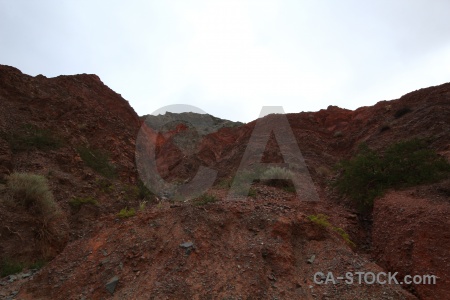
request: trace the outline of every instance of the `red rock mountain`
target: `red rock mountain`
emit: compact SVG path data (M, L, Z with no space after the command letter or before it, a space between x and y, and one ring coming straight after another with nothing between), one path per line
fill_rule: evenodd
M157 133L142 122L126 100L103 84L97 76L84 74L51 78L29 76L10 66L0 66L0 258L3 271L7 262L23 262L25 267L17 276L0 278L0 299L152 299L445 299L450 291L450 238L448 228L450 224L449 180L398 191L393 190L375 202L372 225L369 229L354 209L326 183L336 177L333 167L340 159L352 157L361 141L378 152L397 141L415 137L427 138L435 151L450 160L450 83L411 92L396 100L386 101L352 111L333 106L319 111L288 114L287 118L320 199L316 202L299 201L291 192L259 182L252 185L253 195L244 200L227 201L227 184L238 168L258 119L242 126L223 128L195 139L195 144L183 145L194 132L182 123L173 130ZM208 192L214 201L205 205L197 201L178 201L167 196L146 194L140 183L135 158L136 141L142 125L155 149L158 171L165 180L181 183L191 180L201 165L218 171L218 179ZM7 175L14 172L27 172L45 176L62 214L56 223L42 224L29 210L8 204ZM316 284L314 274L320 272L343 276L347 272L383 272L397 272L401 275L430 274L439 276L437 285ZM284 162L276 138L272 134L261 161L275 163ZM308 216L326 214L331 227L324 228L311 221ZM118 217L119 210L135 208L135 215L127 218ZM269 115L262 121L277 125L284 116ZM352 246L333 228L342 228L357 246ZM38 271L28 271L39 259L47 263ZM81 200L91 199L90 203L77 205Z

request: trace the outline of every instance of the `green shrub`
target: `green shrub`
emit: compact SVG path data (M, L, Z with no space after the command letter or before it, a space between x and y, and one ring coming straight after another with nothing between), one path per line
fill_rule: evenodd
M135 185L123 185L121 189L123 197L123 198L127 203L134 200L142 200L146 202L152 201L156 200L154 195L145 185L142 181L137 181L139 182Z
M350 239L348 233L345 232L345 230L339 227L334 227L333 230L337 232L350 246L354 247L357 245L352 241Z
M271 167L268 169L262 174L261 179L264 180L270 180L274 178L282 177L290 179L294 177L294 173L291 171L285 168L279 167Z
M257 196L257 192L254 188L250 188L249 193L248 191L248 196L251 197L255 198Z
M10 275L16 274L21 272L26 268L39 270L40 269L46 264L46 261L42 259L37 260L31 264L9 259L10 258L3 258L0 262L0 278L3 277Z
M106 193L110 193L114 191L114 186L111 182L110 180L103 178L99 179L97 179L96 182L97 186L101 189L100 190Z
M239 172L235 175L233 179L230 179L230 182L229 187L233 187L233 189L236 189L237 194L241 196L248 196L248 193L250 193L250 190L247 190L245 184L243 183L250 182L251 185L254 182L258 182L260 177L262 173L262 169L258 168L250 168ZM225 186L226 189L227 181L222 182Z
M51 150L56 149L62 146L62 141L57 137L50 131L46 129L42 129L30 124L26 124L20 128L10 133L2 133L1 136L5 138L10 145L13 152L18 152L31 150L35 149L42 150Z
M148 201L141 201L139 205L139 210L141 211L145 210L147 202Z
M7 182L5 202L9 207L8 210L16 209L27 216L30 223L30 228L34 233L34 239L28 242L33 243L37 250L41 252L40 258L45 259L51 259L56 255L55 251L62 250L67 241L68 235L68 226L66 217L55 200L49 186L46 178L40 175L25 173L13 173L7 177Z
M217 185L219 188L228 189L230 188L232 183L232 179L230 178L225 178L221 180L217 183Z
M320 176L321 177L326 178L332 176L333 174L331 170L325 166L320 166L315 169L316 174Z
M233 180L232 184L237 180L238 182L242 181L246 181L253 180L257 182L258 182L262 175L263 171L261 168L250 168L242 171L237 174L236 175Z
M322 227L327 228L331 226L331 225L328 220L328 216L327 216L323 214L318 214L316 215L309 215L308 218L310 220L316 224Z
M31 208L36 210L41 216L48 218L61 213L58 206L54 200L53 195L49 188L48 183L46 178L40 175L25 173L13 173L7 177L7 188L14 202L29 209Z
M310 220L314 223L323 228L330 228L334 231L338 233L349 245L353 247L356 246L354 242L351 241L349 236L345 231L345 230L339 227L335 227L331 225L331 224L328 220L328 216L323 214L319 214L315 215L309 215L308 218Z
M290 193L294 193L295 195L296 191L295 187L294 185L289 183L288 181L287 183L288 184L287 186L283 186L282 189L286 192Z
M280 187L286 189L286 191L292 191L292 189L295 193L295 188L291 180L294 178L294 173L291 171L287 169L280 167L272 167L268 169L261 175L261 178L265 184L276 187ZM277 179L279 178L288 178L286 179Z
M47 261L40 259L41 260L37 260L33 263L29 265L30 270L31 269L35 269L38 270L45 266L47 263Z
M209 203L213 203L217 201L218 199L213 195L207 194L203 194L203 195L193 200L193 205L198 206L200 206L205 205Z
M343 137L343 135L342 131L337 131L332 135L335 137Z
M3 277L21 272L24 268L24 264L20 262L9 260L11 259L3 259L0 263L0 277Z
M131 217L135 215L135 210L134 208L128 209L127 207L123 209L116 215L121 218L126 218Z
M7 258L3 258L0 262L0 278L3 277L19 273L23 271L23 269L31 269L40 270L47 263L45 260L41 259L34 261L36 262L30 263L25 263L20 261L12 260Z
M95 199L91 197L76 197L69 201L69 205L70 205L75 208L79 208L83 205L87 204L96 205L96 206L98 205L98 201Z
M394 113L394 117L397 119L412 111L409 107L404 107L398 110Z
M78 147L77 150L79 154L82 159L86 164L88 166L97 172L105 177L110 178L115 178L117 175L116 171L116 167L109 162L109 155L105 152L97 149L93 149L86 147Z
M349 160L343 160L336 166L341 170L341 174L337 179L334 184L338 191L352 199L362 212L370 212L373 206L373 202L376 197L380 196L389 188L395 188L413 186L418 184L434 182L446 177L450 172L450 165L445 159L440 157L433 151L428 149L425 141L417 139L400 142L390 146L382 153L378 153L368 148L367 145L361 145L357 154Z
M232 186L236 189L237 193L243 196L248 196L255 197L257 192L251 189L248 191L248 195L244 195L247 191L244 190L244 182L253 181L250 183L257 182L262 182L267 185L282 188L288 192L295 192L295 188L292 181L295 175L292 171L285 168L279 167L271 167L267 169L262 166L258 166L252 168L246 169L236 174L236 175L231 183L231 179L225 179L219 182L220 187L228 188ZM278 178L288 178L286 179L276 179Z
M122 191L123 199L128 202L134 200L138 199L139 195L139 190L137 186L133 185L125 185L122 187Z
M149 201L154 199L154 195L146 186L141 180L138 180L137 184L138 192L138 197L143 200L147 200Z

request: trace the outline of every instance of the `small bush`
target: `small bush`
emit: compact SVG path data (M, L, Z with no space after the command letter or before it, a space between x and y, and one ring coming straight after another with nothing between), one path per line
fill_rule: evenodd
M291 180L294 178L294 173L291 171L287 169L279 167L271 167L262 174L261 178L264 182L265 184L276 187L287 188L291 188L295 189ZM286 178L287 179L282 179L282 178Z
M228 189L230 188L232 183L232 179L228 178L225 178L221 180L217 183L217 185L219 188Z
M122 187L122 191L123 199L127 202L132 201L138 199L139 195L139 190L137 186L133 185L125 185Z
M83 205L89 204L98 206L98 201L95 199L91 197L76 197L69 201L69 205L70 205L75 208L79 208Z
M139 210L141 211L145 210L147 202L148 201L141 201L139 205Z
M391 129L390 125L388 124L383 124L380 129L380 133L388 130Z
M244 190L244 182L262 182L267 185L281 188L288 192L295 192L295 188L291 180L293 179L295 175L292 171L285 168L279 167L271 167L267 169L261 166L258 166L239 172L235 177L233 181L230 179L225 179L219 182L220 187L228 188L232 186L237 189L237 193L243 196L249 196L253 197L256 196L256 192L251 190L248 191L248 195L244 195L247 191ZM288 179L281 179L286 178Z
M354 247L357 245L352 241L351 241L349 236L348 233L345 232L345 230L339 227L334 227L333 230L337 232L350 246Z
M237 179L237 182L243 181L247 181L252 180L258 182L260 177L262 176L263 170L260 168L248 168L250 169L246 169L237 174L236 175L231 184L233 184Z
M140 199L149 201L154 199L155 196L154 195L140 179L137 184L138 192L138 196Z
M121 218L126 218L131 217L135 215L135 210L134 208L128 209L127 207L123 209L116 215Z
M29 151L34 149L43 150L43 151L56 149L62 146L62 141L57 137L50 131L46 129L42 129L30 124L26 124L21 128L10 133L2 133L1 136L5 138L10 145L13 152Z
M321 177L329 177L333 174L331 170L325 166L320 166L315 169L317 175L319 175Z
M292 183L291 185L285 186L282 187L282 191L283 190L286 192L295 194L296 193L296 189L294 185Z
M77 150L79 154L82 159L87 165L98 173L102 175L107 178L115 178L117 175L116 171L116 167L109 162L109 156L106 152L96 149L91 149L87 147L78 147Z
M122 187L122 191L123 195L125 201L140 200L149 201L153 201L155 198L154 194L148 189L142 181L137 181L139 182L135 185L125 185Z
M394 113L394 117L397 119L400 118L406 114L412 111L409 107L404 107L398 110Z
M13 261L9 259L3 259L0 264L0 277L3 277L21 272L24 268L24 264L20 262Z
M446 177L450 172L450 165L445 159L440 157L433 151L427 148L426 141L415 139L397 143L390 146L382 153L378 153L368 148L367 145L361 145L357 154L349 160L345 160L340 162L337 167L341 170L341 174L334 183L334 185L340 193L346 195L356 203L361 212L370 212L375 198L382 195L389 188L395 188L413 186L418 184L434 182Z
M49 218L60 213L59 208L54 200L53 195L49 188L47 180L45 177L38 175L26 173L13 173L7 177L7 187L14 202L19 204L29 209L34 209L41 215Z
M342 131L337 131L332 135L335 137L343 137L343 135Z
M10 275L16 274L21 272L26 268L38 270L42 268L46 263L46 261L42 259L37 260L31 264L13 260L7 258L3 258L0 263L0 278L3 277Z
M101 178L103 179L97 179L96 182L97 186L101 189L100 190L106 193L110 193L114 191L114 185L107 179Z
M265 180L269 180L275 178L281 178L281 177L285 178L290 179L294 177L294 173L291 171L281 167L271 167L262 174L261 179Z
M311 215L307 218L319 226L325 228L330 228L334 231L338 233L349 245L353 247L356 246L354 242L351 241L349 236L345 231L345 230L339 227L335 227L331 225L331 224L328 220L328 216L323 214L319 214L315 215Z
M229 181L224 179L223 184L226 189L229 182L229 187L233 187L240 196L248 196L249 191L251 190L247 190L244 183L249 182L250 182L251 185L253 182L259 182L259 179L263 173L262 168L257 167L259 168L252 168L246 169L237 173L233 179L228 179L231 181L227 182Z
M29 242L34 243L36 249L40 251L42 259L52 259L58 252L62 250L68 240L68 225L66 217L53 197L53 195L49 188L46 178L42 176L28 173L14 173L8 176L5 202L10 206L10 209L21 209L32 223L30 228L34 233L35 238Z
M42 260L38 260L31 264L30 264L29 268L32 269L39 270L47 264L47 261L40 259Z
M317 215L309 215L308 218L310 220L316 224L322 227L327 228L331 226L331 225L328 220L328 216L327 216L323 214L319 214Z
M203 195L193 200L193 205L197 206L201 206L205 205L209 203L213 203L217 201L218 200L214 195L204 194Z

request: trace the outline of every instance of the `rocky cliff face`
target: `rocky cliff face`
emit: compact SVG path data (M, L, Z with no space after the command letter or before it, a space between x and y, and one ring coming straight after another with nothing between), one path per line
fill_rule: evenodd
M140 125L138 116L123 98L103 84L96 75L87 75L61 76L54 78L47 78L41 75L34 77L23 74L18 69L0 65L0 183L5 183L6 176L12 172L25 172L43 175L48 179L57 203L62 207L65 216L71 223L70 237L46 246L52 251L40 251L42 241L36 231L37 224L34 216L11 206L0 204L1 260L21 259L30 262L54 256L65 247L62 241L72 240L87 233L96 222L96 218L101 211L115 210L116 201L105 199L101 209L95 208L75 210L68 204L76 197L92 197L102 201L103 196L98 195L98 184L103 178L84 162L80 155L81 149L107 156L108 162L115 172L114 176L124 185L136 183L136 170L134 164L134 149L135 137ZM67 228L60 228L61 233L69 235Z
M450 159L450 84L422 89L392 101L384 101L352 111L332 106L318 112L305 112L286 115L321 201L301 202L288 190L257 183L252 186L252 195L244 200L226 201L229 181L235 174L257 122L228 127L225 121L213 118L214 126L195 136L185 121L178 122L176 114L166 114L163 121L171 124L158 133L154 130L160 122L144 124L125 100L106 86L94 75L59 76L55 78L31 77L12 67L0 65L0 200L5 198L5 175L14 172L29 172L45 176L67 221L65 245L54 246L47 265L33 276L15 280L0 279L0 298L10 296L12 291L19 291L19 299L177 298L202 299L217 298L304 299L443 299L448 292L450 254L447 250L448 217L443 213L449 209L448 193L445 182L406 191L392 191L375 203L373 228L368 231L359 220L356 212L326 184L335 177L332 166L341 159L353 155L359 143L366 142L372 149L381 150L396 141L414 137L429 138L432 149ZM160 195L143 196L146 191L139 185L135 155L136 140L142 124L156 152L157 168L162 177L177 184L192 180L200 166L207 166L219 172L216 183L208 192L210 198L178 203L175 198L161 201ZM34 221L33 216L0 202L0 258L32 260L42 254L33 250L40 240L29 227ZM330 271L339 277L348 272L389 272L436 274L442 279L434 286L407 285L319 284L314 282L314 273ZM284 162L276 137L271 135L261 161L277 163ZM95 198L97 203L75 207L70 203L73 199ZM328 215L329 227L312 222L309 216ZM118 218L118 212L125 208L134 208L137 214L128 218ZM271 115L262 121L276 125L282 116ZM337 228L342 228L357 245L350 244Z
M19 131L25 126L30 125L42 129L46 129L63 140L63 150L58 153L54 152L49 153L55 161L60 161L67 168L73 168L77 163L77 156L73 148L80 146L86 146L107 151L111 154L112 162L118 165L121 178L134 177L133 154L135 137L140 124L138 117L127 101L103 84L97 76L84 74L71 76L60 76L53 78L47 78L41 75L34 77L23 74L15 68L0 65L0 100L2 104L0 110L0 131L7 133L15 133Z

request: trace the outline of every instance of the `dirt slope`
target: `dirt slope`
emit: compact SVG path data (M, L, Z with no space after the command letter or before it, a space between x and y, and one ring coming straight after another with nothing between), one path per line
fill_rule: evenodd
M346 228L348 213L319 203L315 205L297 200L274 189L261 187L260 193L268 196L234 202L222 202L202 207L194 207L190 205L166 205L155 207L136 217L125 221L112 219L103 221L116 225L101 228L90 240L80 240L72 244L31 282L25 292L19 295L25 299L36 299L50 297L56 299L76 299L82 297L98 299L111 297L103 285L116 275L119 279L113 299L275 299L415 299L397 286L363 285L348 286L342 283L335 285L318 285L313 282L315 272L333 270L338 277L348 272L365 271L380 272L381 268L366 258L355 254L339 235L314 224L306 215L321 212L335 216L332 222ZM192 247L182 248L183 243L193 242ZM308 261L314 254L316 258L311 265Z
M392 192L376 202L374 213L373 236L373 253L379 264L389 270L397 270L402 277L406 275L421 275L426 274L438 276L437 284L408 285L407 288L414 292L423 299L446 299L450 291L450 275L448 271L450 267L450 233L448 229L450 225L450 180L437 184L415 188L399 192Z

